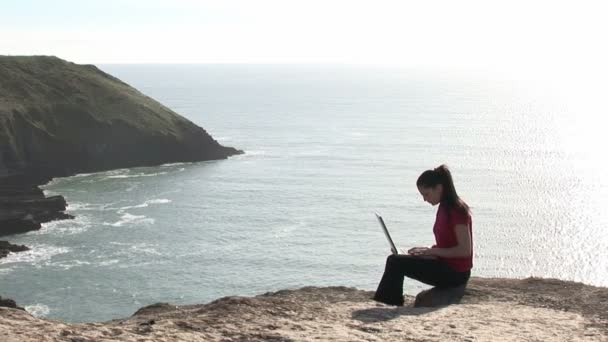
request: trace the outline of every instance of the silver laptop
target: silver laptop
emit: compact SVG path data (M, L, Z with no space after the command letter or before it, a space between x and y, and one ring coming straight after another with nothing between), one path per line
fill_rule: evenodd
M382 217L377 213L376 212L374 213L378 221L382 228L391 248L392 254L396 255L399 254L397 249L390 235Z

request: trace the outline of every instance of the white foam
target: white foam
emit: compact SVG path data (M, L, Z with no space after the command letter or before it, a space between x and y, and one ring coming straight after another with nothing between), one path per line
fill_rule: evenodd
M68 212L73 211L113 211L118 208L112 206L121 202L127 201L123 199L115 202L107 203L98 203L76 202L68 201L68 205L66 209ZM78 213L76 216L78 217L82 213Z
M78 214L75 219L65 220L52 221L41 224L42 229L28 233L34 235L44 235L48 234L59 235L67 235L78 234L87 231L92 225L90 217L86 215Z
M161 167L169 167L173 166L184 165L188 163L182 162L178 162L176 163L172 163L162 164Z
M249 151L244 151L247 155L251 156L266 155L266 151L264 150L253 150L251 151L247 150Z
M126 174L115 175L111 175L104 178L106 179L125 179L130 178L149 177L153 177L155 176L167 174L167 172L159 172L155 173L151 173L149 174L143 173L131 174L125 175Z
M108 266L116 264L120 262L120 260L118 259L109 259L111 260L106 260L99 263L99 266Z
M68 205L66 209L68 211L96 211L107 210L106 208L113 204L114 203L108 203L100 204L81 202L68 202Z
M131 246L130 250L136 253L150 254L157 255L161 255L161 253L156 250L153 245L142 243L140 244L136 244Z
M223 137L218 137L214 139L219 142L223 142L232 141L233 139L232 137L228 136L221 136Z
M119 169L111 170L104 172L103 173L103 174L110 175L115 175L127 172L129 172L129 169L123 168L124 169Z
M131 246L132 244L133 243L119 242L115 241L111 241L109 242L108 243L108 244L120 246Z
M71 176L77 178L84 177L90 176L95 174L93 173L80 173L78 174Z
M63 178L52 178L50 181L45 184L41 185L40 188L44 188L55 185L55 184L59 183L62 179Z
M85 183L92 184L100 182L106 179L94 178L92 178L87 180L83 180L80 182Z
M64 270L68 270L74 267L86 265L90 265L91 263L86 261L74 260L70 260L72 261L67 261L55 263L52 263L52 266L58 267L63 269Z
M243 154L235 155L234 155L229 158L240 159L245 159L258 157L267 155L267 152L264 150L245 150Z
M151 204L162 204L171 203L172 201L168 199L154 199L152 200L148 200L141 204L131 206L127 206L119 208L118 213L122 213L126 210L136 208L142 208L147 207Z
M16 253L11 253L6 257L0 260L0 264L26 263L37 264L50 260L52 257L56 255L68 253L70 249L66 247L62 247L46 245L34 245L30 246L30 250Z
M48 315L50 311L50 308L46 305L38 303L37 304L25 306L25 310L35 317L44 317Z
M155 220L151 218L148 218L144 215L133 215L128 213L124 213L119 221L113 223L103 222L103 225L117 227L121 227L126 225L147 224L154 224Z
M145 243L135 243L113 242L109 242L109 244L119 246L123 246L125 247L118 248L116 253L113 254L114 257L118 256L121 260L125 260L125 256L129 259L132 255L137 254L144 254L161 255L163 254L156 249L157 245L153 244Z
M151 204L162 204L169 203L172 201L168 199L156 199L152 200L146 201L146 203Z

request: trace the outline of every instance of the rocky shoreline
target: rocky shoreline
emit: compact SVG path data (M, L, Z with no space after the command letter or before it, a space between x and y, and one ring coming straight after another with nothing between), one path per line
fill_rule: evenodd
M0 241L0 258L6 257L9 253L14 252L12 253L25 251L29 250L29 248L23 245L15 245L10 243L6 241Z
M54 196L46 197L38 186L49 181L45 179L38 180L21 175L0 178L0 236L23 233L34 230L40 229L42 223L48 222L54 220L69 219L74 217L65 213L67 205L66 201L63 196Z
M29 177L22 175L14 175L0 178L0 237L9 235L25 233L29 231L40 229L42 223L55 220L68 219L72 219L73 216L65 213L67 205L65 198L62 196L46 196L38 186L49 181L43 178ZM29 250L26 246L10 244L8 241L0 241L0 258L5 258L10 252L14 253Z
M371 300L373 292L344 287L308 287L286 290L249 297L225 297L206 304L178 306L166 303L159 303L142 308L129 318L93 323L69 323L34 317L24 311L13 308L0 308L0 334L4 341L250 341L308 341L312 340L331 341L608 341L608 288L552 279L530 278L526 279L472 278L459 304L437 307L414 307L414 298L408 296L404 307L387 306Z
M0 237L40 229L42 223L74 217L65 213L67 204L63 196L45 196L40 187L55 177L64 177L83 172L97 172L111 169L158 165L174 162L189 162L224 159L244 152L232 147L223 146L202 128L134 88L92 65L79 65L51 56L0 56L0 125ZM19 249L6 247L0 254L0 258Z

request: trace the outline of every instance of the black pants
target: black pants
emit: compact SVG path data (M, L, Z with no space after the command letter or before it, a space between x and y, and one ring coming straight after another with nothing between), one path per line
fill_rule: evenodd
M403 305L404 301L403 294L403 286L404 276L417 280L430 285L442 288L456 287L466 283L470 276L470 271L462 272L458 272L452 269L446 262L436 258L432 258L407 255L390 255L387 259L385 271L375 294L374 300L393 305Z

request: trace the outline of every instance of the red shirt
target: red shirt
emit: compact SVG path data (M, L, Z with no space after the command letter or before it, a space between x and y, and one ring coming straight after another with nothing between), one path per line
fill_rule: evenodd
M472 247L472 220L471 215L467 213L463 213L458 210L453 208L449 208L443 204L440 204L437 211L436 220L433 228L433 232L435 236L436 244L432 247L443 248L448 248L457 246L457 239L454 229L456 225L463 224L469 226L469 232L471 235L471 249ZM459 272L464 272L470 270L472 267L472 253L469 257L445 258L441 257L441 259L447 262L450 267Z

